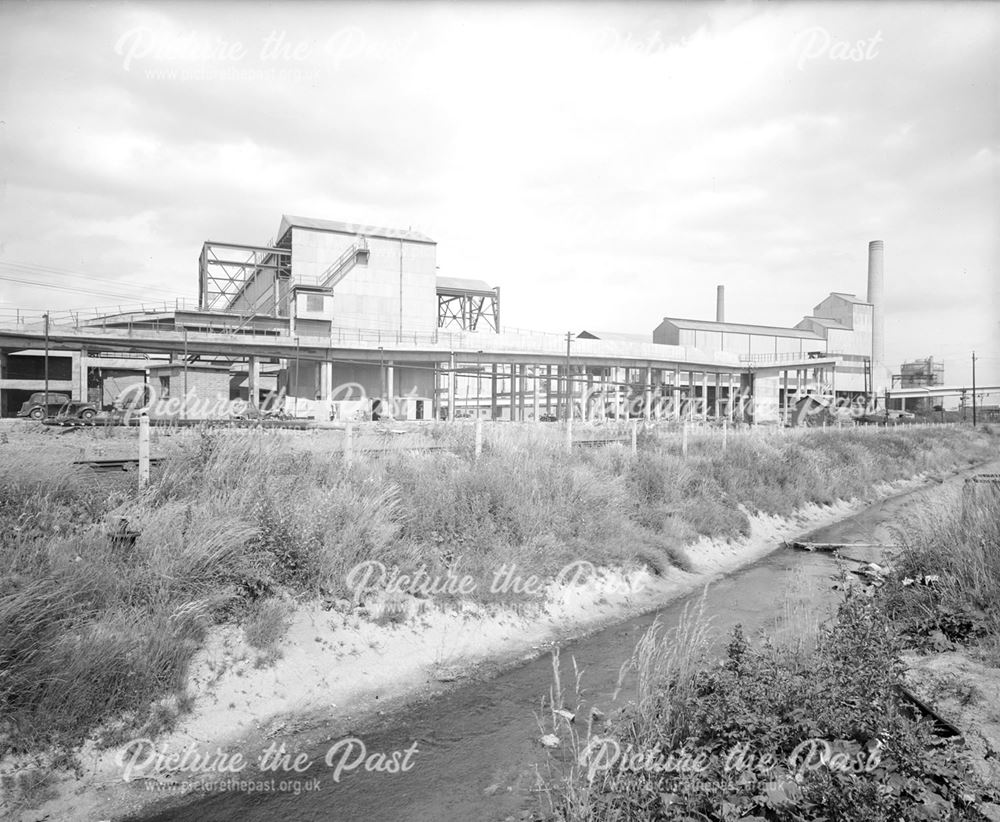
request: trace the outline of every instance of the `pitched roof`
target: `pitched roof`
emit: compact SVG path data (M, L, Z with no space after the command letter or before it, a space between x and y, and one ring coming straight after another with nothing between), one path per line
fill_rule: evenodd
M834 296L839 297L850 303L857 304L871 304L866 300L859 298L854 293L838 292L831 292L829 296Z
M785 337L822 340L821 336L813 332L801 329L771 326L730 323L721 323L713 321L705 321L666 317L662 322L668 322L681 329L700 331Z
M419 232L408 230L396 229L313 218L288 215L282 215L277 236L279 241L291 227L353 235L405 240L424 243L437 244L434 240Z
M824 317L810 316L805 316L802 321L810 321L827 328L833 328L837 329L850 330L846 325L836 320Z
M653 343L652 335L646 334L638 334L618 332L606 332L602 331L582 330L576 338L604 340L635 343Z

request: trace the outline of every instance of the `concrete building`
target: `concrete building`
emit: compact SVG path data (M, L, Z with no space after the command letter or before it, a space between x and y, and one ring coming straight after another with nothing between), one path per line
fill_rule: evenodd
M933 357L901 363L900 373L892 378L893 386L897 385L903 389L911 389L938 386L944 386L944 364L939 361L935 361ZM944 397L929 395L908 400L904 398L899 401L901 410L929 412L936 405L941 405Z
M847 293L832 293L795 327L783 328L725 322L724 292L718 289L716 322L666 317L652 334L642 335L587 330L574 336L507 330L501 324L499 289L475 278L437 277L436 242L422 233L284 215L273 241L260 245L206 241L198 261L199 300L196 306L182 303L58 321L49 332L51 357L68 361L53 384L73 388L74 399L95 392L104 405L141 382L172 400L193 387L205 400L246 399L259 406L273 393L281 394L288 412L318 419L426 419L464 415L516 419L576 415L621 418L625 414L738 418L738 397L753 395L752 420L779 421L802 395L850 395L864 392L873 350L874 306ZM40 318L21 315L12 327L0 327L0 399L7 414L21 392L37 391L37 350L44 335ZM30 379L8 375L10 361L19 361L32 369ZM871 262L881 277L880 251Z

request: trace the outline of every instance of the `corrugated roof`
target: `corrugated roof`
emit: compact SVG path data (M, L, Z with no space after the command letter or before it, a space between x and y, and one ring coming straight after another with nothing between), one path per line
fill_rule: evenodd
M717 322L665 317L663 322L668 322L681 329L711 332L749 334L823 340L821 336L813 332L792 328Z
M436 285L438 289L444 289L460 291L472 291L493 292L492 288L487 282L482 280L441 276L436 277Z
M626 333L618 332L611 332L584 330L577 335L577 338L605 340L634 343L653 343L652 335Z
M417 242L436 244L434 240L419 232L408 230L396 229L313 218L288 215L283 214L277 236L279 241L290 227L297 227L306 229L346 234L393 239L400 239Z

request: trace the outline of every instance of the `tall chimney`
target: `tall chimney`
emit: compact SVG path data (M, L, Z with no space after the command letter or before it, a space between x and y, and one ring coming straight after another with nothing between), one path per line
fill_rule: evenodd
M716 322L722 323L725 322L725 306L724 285L717 285L717 297Z
M884 287L884 263L883 259L884 245L882 239L869 242L868 267L867 301L873 305L872 326L872 368L873 388L878 389L884 381L884 318L883 309Z

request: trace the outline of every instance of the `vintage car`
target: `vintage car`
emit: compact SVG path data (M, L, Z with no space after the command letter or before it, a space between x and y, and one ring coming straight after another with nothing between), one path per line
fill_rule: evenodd
M16 416L23 417L29 417L37 420L54 417L67 417L78 418L85 421L91 421L98 415L98 408L90 402L74 401L66 394L48 392L47 401L45 392L35 392L23 404Z

